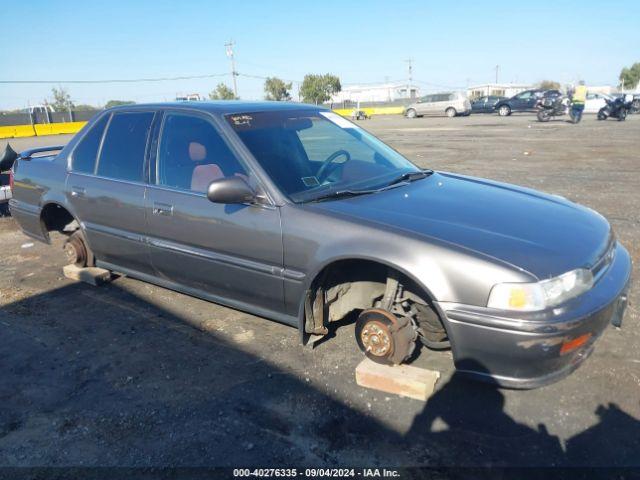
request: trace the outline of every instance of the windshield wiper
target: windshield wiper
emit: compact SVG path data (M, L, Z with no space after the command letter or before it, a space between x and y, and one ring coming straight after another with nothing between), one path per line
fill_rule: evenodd
M391 180L387 185L389 186L404 182L410 182L428 177L434 173L433 170L422 170L410 172L407 172Z
M331 199L336 199L352 197L362 195L379 192L381 190L375 189L369 189L367 190L340 190L327 193L310 199L308 202L314 202Z

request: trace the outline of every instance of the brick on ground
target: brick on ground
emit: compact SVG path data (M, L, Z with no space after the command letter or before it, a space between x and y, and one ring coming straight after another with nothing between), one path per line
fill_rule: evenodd
M390 366L382 365L365 358L356 368L356 380L357 384L364 387L415 399L425 401L432 395L437 381L440 376L438 371L429 370L408 365Z
M82 268L72 264L63 267L64 276L70 279L84 282L94 286L98 286L110 281L112 277L111 271L96 267L88 267Z

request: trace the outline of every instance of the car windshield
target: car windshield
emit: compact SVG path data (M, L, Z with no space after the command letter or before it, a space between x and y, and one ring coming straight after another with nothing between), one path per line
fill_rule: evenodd
M227 120L242 141L281 191L297 204L324 197L333 192L350 191L372 191L386 187L404 174L421 171L396 151L353 123L330 111L304 110L285 110L226 115Z

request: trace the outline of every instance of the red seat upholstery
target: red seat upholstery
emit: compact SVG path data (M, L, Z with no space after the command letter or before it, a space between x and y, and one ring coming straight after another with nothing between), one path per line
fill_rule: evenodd
M206 192L210 183L213 181L225 177L222 171L217 164L207 164L205 165L200 165L195 167L193 171L191 183L191 191Z

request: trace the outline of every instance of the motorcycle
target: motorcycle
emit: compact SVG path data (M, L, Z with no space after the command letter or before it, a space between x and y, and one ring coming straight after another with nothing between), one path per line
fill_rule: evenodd
M538 108L537 117L539 122L548 122L551 118L564 115L569 114L571 121L575 123L575 119L571 107L570 100L565 96L560 96L553 98L543 98L538 103Z
M605 120L610 117L615 118L619 121L625 121L627 114L632 110L632 102L627 102L624 96L620 96L613 99L605 99L606 105L600 109L597 115L597 120Z

